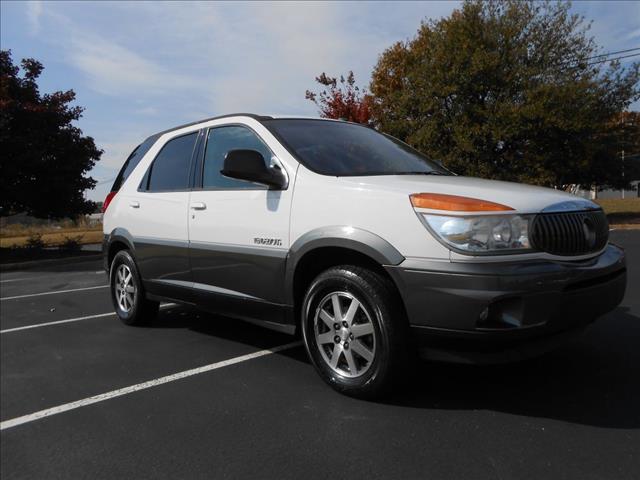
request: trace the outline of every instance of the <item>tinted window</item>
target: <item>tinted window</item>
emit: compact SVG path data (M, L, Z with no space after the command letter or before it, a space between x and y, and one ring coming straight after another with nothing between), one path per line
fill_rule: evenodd
M355 124L322 120L276 119L263 122L292 152L304 165L321 174L338 176L413 174L449 174L448 171L409 146L392 137L381 134L370 128Z
M118 191L141 160L157 139L157 135L149 138L134 149L125 162L114 182L111 191Z
M197 133L194 133L176 138L168 142L162 149L156 157L150 169L148 185L148 190L152 191L188 189L189 185L190 164Z
M255 184L245 181L224 177L221 173L226 155L230 150L241 149L255 150L261 153L268 165L271 160L272 154L270 150L254 132L248 128L239 126L217 127L209 130L205 155L203 177L203 188L243 189L250 188L261 188Z

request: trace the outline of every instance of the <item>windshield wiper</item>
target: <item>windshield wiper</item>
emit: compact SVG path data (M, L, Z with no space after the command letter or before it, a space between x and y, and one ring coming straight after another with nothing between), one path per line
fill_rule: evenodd
M396 173L396 175L448 175L446 174L441 172L435 171L414 171L410 172L406 172Z

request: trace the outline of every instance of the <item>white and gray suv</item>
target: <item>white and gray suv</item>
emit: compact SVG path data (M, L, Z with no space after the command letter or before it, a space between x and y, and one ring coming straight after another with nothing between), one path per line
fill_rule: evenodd
M479 362L497 362L539 353L616 307L624 295L626 281L625 253L608 242L608 220L598 205L557 190L457 176L400 141L360 125L340 121L233 114L182 126L148 137L126 160L104 205L104 259L116 312L127 325L152 321L162 299L189 304L230 317L252 321L283 332L301 335L312 363L324 380L342 393L370 398L387 392L415 351L429 358Z

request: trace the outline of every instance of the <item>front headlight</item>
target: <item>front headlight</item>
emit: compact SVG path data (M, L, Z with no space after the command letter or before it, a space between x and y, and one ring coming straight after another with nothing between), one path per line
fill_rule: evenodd
M531 249L528 232L532 215L503 214L499 215L449 216L419 213L431 231L448 245L454 249L472 253L491 253L511 251L523 251Z

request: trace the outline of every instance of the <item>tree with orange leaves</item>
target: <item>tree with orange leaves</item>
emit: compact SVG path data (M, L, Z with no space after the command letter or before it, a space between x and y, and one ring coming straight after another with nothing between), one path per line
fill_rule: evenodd
M324 72L314 80L325 87L319 94L308 90L306 92L305 98L315 103L318 107L322 118L339 119L368 125L371 121L371 97L364 88L361 90L355 83L355 76L351 70L346 78L341 75L339 80L335 77L330 77Z

